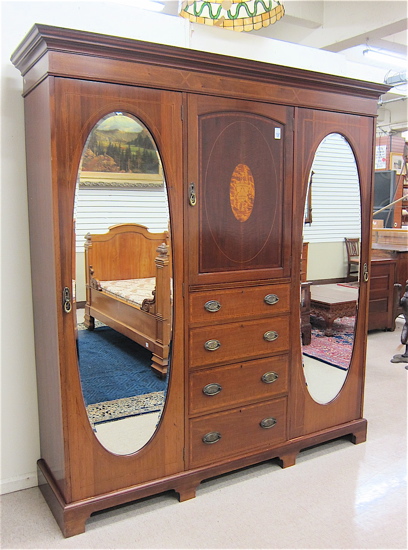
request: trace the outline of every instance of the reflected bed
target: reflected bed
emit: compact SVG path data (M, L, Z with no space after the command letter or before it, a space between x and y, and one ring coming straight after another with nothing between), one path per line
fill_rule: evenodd
M90 234L86 236L85 252L86 274L86 286L85 325L90 330L94 329L96 318L151 351L152 355L152 368L164 377L167 372L171 326L171 269L168 251L168 232L158 233L150 233L145 226L137 224L120 224L109 228L106 234Z

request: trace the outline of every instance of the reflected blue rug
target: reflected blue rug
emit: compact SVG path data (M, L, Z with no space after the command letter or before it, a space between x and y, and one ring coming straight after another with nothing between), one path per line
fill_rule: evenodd
M158 377L150 367L151 359L151 352L114 330L106 326L101 326L92 331L86 330L78 330L78 347L80 374L84 398L86 406L121 400L125 398L132 398L165 391L168 382Z

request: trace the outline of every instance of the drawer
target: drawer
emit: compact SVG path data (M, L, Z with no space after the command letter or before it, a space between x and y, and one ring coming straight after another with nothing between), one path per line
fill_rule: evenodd
M264 319L196 328L190 330L189 345L190 368L202 367L214 364L231 363L249 359L258 358L289 350L289 315Z
M232 321L238 318L253 318L254 315L259 316L264 315L281 314L289 311L289 293L290 289L289 285L271 285L234 289L218 290L202 292L194 292L190 293L189 302L189 311L190 323L198 323L202 324L217 323L227 321Z
M287 392L288 372L288 355L283 355L274 357L208 369L200 370L191 373L189 379L189 411L191 415L206 414L219 410L235 407L271 398Z
M222 460L255 450L272 446L286 440L286 398L279 398L266 403L233 409L227 412L210 415L190 420L190 467L195 467Z

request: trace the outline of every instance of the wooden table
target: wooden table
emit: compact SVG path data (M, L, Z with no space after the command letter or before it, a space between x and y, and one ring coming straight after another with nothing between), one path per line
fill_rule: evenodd
M310 311L311 315L322 318L325 322L325 336L333 336L333 322L338 318L351 316L355 316L357 309L356 307L358 295L358 288L353 288L336 284L329 284L325 285L311 285L311 302Z

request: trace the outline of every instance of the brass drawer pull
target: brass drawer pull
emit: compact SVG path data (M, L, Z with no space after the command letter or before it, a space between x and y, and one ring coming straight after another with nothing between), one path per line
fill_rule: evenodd
M220 341L216 340L217 339L213 339L206 342L205 342L204 346L207 351L215 351L219 349L221 345Z
M212 396L216 395L222 391L222 387L220 384L216 383L210 383L205 386L204 386L203 390L202 390L205 395Z
M275 382L279 377L277 373L272 371L271 371L263 374L261 378L262 382L269 384Z
M221 438L221 434L218 432L209 432L203 436L202 441L206 444L210 445L211 444L217 443Z
M204 308L209 312L216 312L220 310L221 306L220 302L216 300L210 300L205 303Z
M265 341L270 342L271 342L277 339L279 335L278 334L276 331L268 331L264 333L263 337Z
M275 304L279 301L279 297L275 294L269 294L264 297L265 304L271 305Z
M263 429L269 429L276 425L277 421L275 418L271 417L267 418L265 418L261 420L260 425Z

